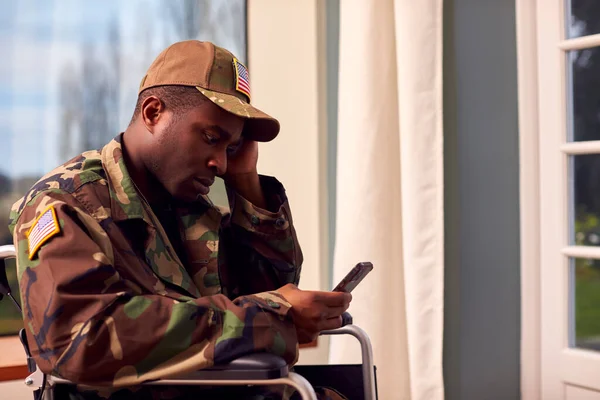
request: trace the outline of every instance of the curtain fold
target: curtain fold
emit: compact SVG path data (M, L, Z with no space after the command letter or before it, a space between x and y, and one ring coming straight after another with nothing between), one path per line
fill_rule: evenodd
M356 324L365 329L372 339L381 399L444 399L442 369L444 240L443 207L442 48L442 0L369 0L343 0L340 11L340 35L336 245L334 255L334 282L338 281L359 261L373 261L374 271L353 291L354 299L350 309ZM359 347L351 338L332 337L330 362L360 362Z

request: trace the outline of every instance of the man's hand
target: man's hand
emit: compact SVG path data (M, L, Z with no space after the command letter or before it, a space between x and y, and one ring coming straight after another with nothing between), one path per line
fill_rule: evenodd
M348 308L352 298L351 294L340 292L302 291L292 284L288 284L277 290L292 306L291 310L294 323L296 327L298 339L300 344L308 343L314 340L322 330L337 329L342 326L342 315Z
M243 139L243 140L236 152L227 158L227 170L223 177L225 181L237 175L257 174L258 148L258 143L255 141L247 139Z
M257 170L258 152L258 142L250 140L244 140L235 154L228 158L228 162L227 171L222 177L226 184L235 190L243 197L259 208L266 209L267 205L261 186Z

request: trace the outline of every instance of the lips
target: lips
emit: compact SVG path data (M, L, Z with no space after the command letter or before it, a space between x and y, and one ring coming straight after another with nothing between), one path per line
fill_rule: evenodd
M214 178L194 178L203 185L209 187L213 185L214 183Z
M206 195L208 194L210 190L210 186L214 183L214 178L194 178L194 179L199 185L199 191L201 195Z

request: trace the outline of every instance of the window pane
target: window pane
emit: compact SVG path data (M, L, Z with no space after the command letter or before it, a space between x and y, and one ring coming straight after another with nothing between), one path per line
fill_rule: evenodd
M567 18L570 18L567 22L567 37L571 38L600 33L600 2L596 0L570 0L570 4L567 10Z
M569 165L570 185L572 186L570 204L570 221L573 221L574 215L574 227L570 225L570 244L575 245L596 246L600 246L600 195L600 155L580 155L578 156L571 156Z
M16 1L0 0L0 53L2 57L0 64L0 245L11 243L12 239L7 229L10 206L19 198L45 173L83 151L99 148L126 129L135 106L139 84L151 62L163 49L173 42L189 39L209 40L230 50L245 62L246 58L246 0L211 1L207 0L107 0L103 1L41 0ZM0 327L14 333L17 329L8 322L13 317L10 299L0 301ZM223 184L221 180L210 192L216 204L225 205L226 197Z
M600 260L584 259L578 258L576 259L571 259L571 283L570 287L571 309L571 315L570 317L572 326L570 342L572 346L580 348L595 350L600 350Z
M569 93L569 119L571 122L569 129L569 136L570 140L579 141L600 140L600 48L596 47L594 48L568 52L568 65L570 77L569 76L567 93Z

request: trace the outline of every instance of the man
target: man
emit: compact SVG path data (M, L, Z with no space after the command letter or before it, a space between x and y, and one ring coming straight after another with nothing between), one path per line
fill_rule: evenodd
M45 176L12 208L10 225L18 255L19 280L28 339L36 363L44 373L56 375L78 383L116 387L132 387L144 381L172 376L230 361L248 353L266 351L281 355L290 365L298 359L298 344L312 341L320 331L341 326L341 314L348 308L351 296L343 293L302 291L297 288L302 259L284 189L276 179L257 174L258 142L273 140L280 130L278 121L250 105L249 71L231 53L208 42L186 41L171 45L158 56L141 82L138 100L130 126L101 150L85 152ZM225 179L231 213L224 213L206 197L216 176Z

